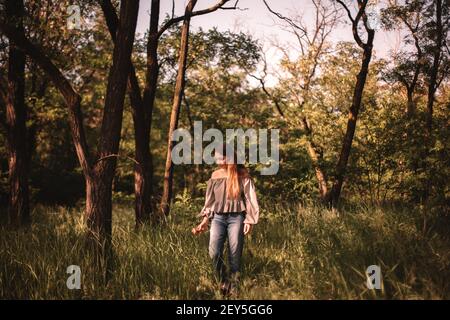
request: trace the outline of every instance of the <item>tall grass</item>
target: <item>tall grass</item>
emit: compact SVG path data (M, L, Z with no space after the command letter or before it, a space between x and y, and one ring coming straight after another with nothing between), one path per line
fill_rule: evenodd
M450 299L450 242L448 235L448 219L442 214L426 215L420 209L358 206L335 212L320 207L293 205L287 207L275 205L263 211L261 220L250 237L245 240L241 288L238 298L243 299ZM114 209L113 243L114 261L111 274L107 279L103 271L94 263L95 259L85 247L85 232L81 209L37 206L33 212L34 224L29 232L0 229L0 299L220 299L207 251L208 233L195 237L189 232L196 221L196 206L178 202L167 225L157 228L149 226L138 232L134 231L133 207L121 205ZM381 265L382 277L382 290L367 290L365 272L368 265ZM68 290L66 268L70 265L80 265L82 274L81 290Z

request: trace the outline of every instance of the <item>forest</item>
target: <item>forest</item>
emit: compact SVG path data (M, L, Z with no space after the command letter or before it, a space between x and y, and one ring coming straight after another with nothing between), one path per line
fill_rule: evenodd
M208 233L195 236L190 231L199 221L208 181L216 167L209 164L176 164L172 159L177 143L172 137L180 127L193 134L197 122L205 129L279 130L277 174L261 174L267 163L246 163L257 191L261 219L245 239L239 299L450 299L450 131L449 127L450 95L450 4L448 0L172 0L0 0L0 299L220 299L208 255ZM248 31L245 20L233 28L222 27L225 12L229 20L240 13L271 20L270 31L280 37L260 36ZM377 264L382 270L381 289L372 290L366 286L366 268ZM80 266L82 287L71 291L66 284L68 265ZM383 48L378 40L386 34L395 34L399 42L396 50ZM207 26L196 24L196 19L208 19ZM137 21L145 15L144 28Z

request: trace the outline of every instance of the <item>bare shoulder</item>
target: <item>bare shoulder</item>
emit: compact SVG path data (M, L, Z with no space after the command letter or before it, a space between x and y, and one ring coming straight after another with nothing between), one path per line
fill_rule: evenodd
M218 169L214 171L211 176L211 179L217 179L224 178L228 175L227 174L226 170L222 169Z

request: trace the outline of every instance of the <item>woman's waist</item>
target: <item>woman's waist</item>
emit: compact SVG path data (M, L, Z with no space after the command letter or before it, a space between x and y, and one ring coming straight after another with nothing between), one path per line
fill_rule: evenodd
M212 212L219 213L240 213L246 210L245 203L245 202L240 199L236 200L231 200L217 201L210 207Z
M214 212L214 214L221 215L233 215L244 214L247 212L243 211L221 211L217 212Z

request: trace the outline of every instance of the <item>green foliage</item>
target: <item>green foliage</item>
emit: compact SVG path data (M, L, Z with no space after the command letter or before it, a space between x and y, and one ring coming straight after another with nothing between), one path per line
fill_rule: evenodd
M257 74L262 62L261 44L251 36L240 32L198 29L190 33L185 95L181 109L179 126L191 130L193 121L202 121L204 130L213 127L223 130L227 128L280 128L280 170L276 176L259 176L257 166L250 166L250 171L257 184L260 198L268 202L314 201L319 193L313 166L307 151L308 138L316 146L320 165L331 183L341 147L356 76L360 66L361 51L355 44L346 42L334 43L325 42L306 91L306 83L319 48L312 43L303 54L292 57L286 54L277 66L278 84L268 89L281 103L285 118L281 119L274 109L273 102L261 89L249 82L249 74ZM346 200L376 203L391 202L411 202L434 207L439 213L448 210L449 188L449 142L448 109L449 105L448 54L444 52L438 79L442 81L436 96L433 117L433 132L429 135L426 129L426 88L434 26L432 1L410 1L383 11L386 29L400 28L402 18L412 24L419 22L419 41L424 51L424 59L416 62L413 47L407 47L389 60L377 60L376 55L371 63L342 195ZM49 56L72 82L82 97L82 109L90 148L95 154L102 115L102 111L113 45L97 1L41 1L39 5L26 1L27 18L25 22L27 34L33 42L38 42ZM33 203L55 203L71 205L83 199L85 186L73 146L67 118L68 113L61 95L33 62L27 60L26 101L29 107L30 142L34 145L30 176ZM180 38L179 28L175 26L163 34L159 46L160 74L153 118L151 140L154 170L154 189L156 199L161 189L166 152L167 136ZM118 163L114 184L114 201L123 202L133 198L134 184L134 131L128 98L126 98ZM208 166L187 165L175 167L174 182L175 203L196 199L204 192L202 186L214 168ZM5 209L8 191L8 163L5 131L0 138L0 204ZM407 98L401 78L409 81L418 62L422 67L414 97L416 112L411 118L406 115ZM132 60L142 89L144 85L146 37L137 36ZM67 30L65 9L70 2L80 5L85 24L81 30ZM310 138L300 124L306 115L313 131ZM6 71L6 50L0 50L0 71ZM444 29L448 27L448 6L444 6ZM407 33L404 44L413 45L412 35Z
M426 127L426 115L423 109L419 109L417 113L411 118L407 117L402 107L403 102L400 95L382 91L378 93L375 105L366 111L361 117L358 131L365 133L357 135L349 177L353 184L348 189L355 188L355 192L359 195L365 195L372 201L376 202L389 200L422 202L426 200L442 204L448 199L448 184L444 180L449 177L448 149L444 146L449 139L449 130L445 128L448 119L445 104L437 103L434 115L434 147L429 151L429 138Z
M426 126L426 93L421 89L422 83L420 79L415 92L415 113L410 117L406 111L407 99L404 87L391 82L392 71L390 64L383 60L374 60L370 66L347 171L343 195L344 199L371 201L377 203L388 201L412 201L418 203L431 202L442 209L448 201L448 156L448 80L444 76L434 104L432 136L428 134ZM282 127L282 161L279 174L272 180L279 180L274 186L283 184L282 189L275 187L267 194L282 194L284 198L305 200L305 196L318 195L317 183L307 150L307 142L313 143L319 156L319 165L328 178L331 186L345 131L355 83L361 59L361 50L352 43L341 42L323 52L318 60L315 74L308 80L314 61L309 53L293 58L287 57L282 60L279 83L271 92L281 101L285 118L277 124ZM302 122L305 116L312 130L311 136L303 129ZM396 73L400 72L397 65Z

